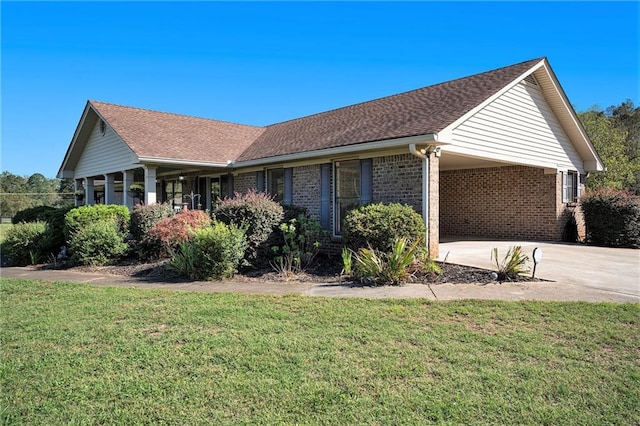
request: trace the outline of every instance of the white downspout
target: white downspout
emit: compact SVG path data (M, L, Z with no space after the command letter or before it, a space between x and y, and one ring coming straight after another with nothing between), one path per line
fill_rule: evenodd
M430 236L429 229L429 166L428 157L426 154L427 150L425 149L419 150L413 142L409 147L411 154L421 159L422 161L422 214L426 229L425 242L427 248L430 248L429 234Z

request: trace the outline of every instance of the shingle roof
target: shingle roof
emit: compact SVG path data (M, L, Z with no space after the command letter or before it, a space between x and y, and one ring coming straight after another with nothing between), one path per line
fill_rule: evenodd
M129 107L94 101L90 101L91 106L101 115L138 157L173 159L185 161L223 163L231 159L239 162L370 142L437 133L502 89L543 59L539 58L486 72L382 98L263 127L251 126Z
M544 58L539 58L467 77L325 112L268 126L250 147L238 157L238 161L243 161L369 142L412 136L432 134L439 132L506 86Z
M139 157L146 157L220 163L225 163L229 160L234 160L263 132L264 128L169 113L159 112L94 101L89 101L93 107L132 150Z

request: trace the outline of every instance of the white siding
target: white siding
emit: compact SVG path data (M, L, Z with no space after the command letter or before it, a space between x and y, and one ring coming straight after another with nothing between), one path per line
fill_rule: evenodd
M88 177L107 173L111 173L133 168L137 161L136 157L131 150L108 125L104 135L101 134L100 127L100 121L98 120L84 149L78 162L74 173L76 177Z
M583 170L583 162L543 96L537 85L521 83L509 90L454 129L452 135L452 150L480 157L496 159L535 166L544 166L565 169Z

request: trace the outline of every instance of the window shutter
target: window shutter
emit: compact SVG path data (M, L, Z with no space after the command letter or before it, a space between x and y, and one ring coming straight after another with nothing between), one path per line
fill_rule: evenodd
M257 171L256 174L256 188L257 192L265 192L265 172L263 171Z
M331 202L330 198L331 180L331 164L322 164L320 167L320 223L322 228L326 230L330 230L330 206Z
M293 177L293 172L292 168L285 168L283 171L284 186L283 191L284 191L283 196L283 205L291 205L293 201L293 182L292 175Z
M372 159L364 159L360 161L360 199L360 204L367 204L372 202Z
M229 198L233 198L234 196L234 178L232 174L230 173L226 176L228 176L228 194L227 194Z
M563 171L562 174L562 201L563 203L567 203L569 198L568 193L568 186L567 181L568 177L568 173Z

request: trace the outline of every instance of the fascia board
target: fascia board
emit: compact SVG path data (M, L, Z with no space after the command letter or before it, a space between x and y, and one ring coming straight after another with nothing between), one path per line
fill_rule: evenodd
M76 146L81 130L85 123L87 117L90 110L93 110L89 102L87 102L82 115L75 130L69 146L66 152L62 163L58 171L57 176L59 179L67 178L68 174L65 169Z
M139 162L145 165L152 165L156 164L161 165L169 165L190 166L205 167L228 168L232 164L228 162L226 163L206 162L172 158L150 157L137 157Z

